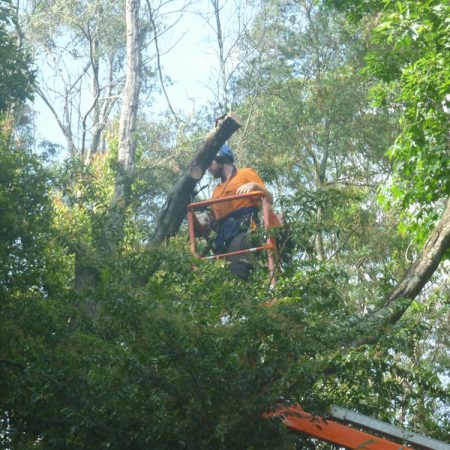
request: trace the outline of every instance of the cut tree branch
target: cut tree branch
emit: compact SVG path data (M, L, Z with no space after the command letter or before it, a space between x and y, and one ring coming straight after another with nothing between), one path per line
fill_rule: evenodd
M187 211L187 206L190 202L195 186L201 179L220 148L242 125L240 120L235 114L230 112L216 121L216 126L208 135L202 147L195 155L186 171L178 181L169 196L166 206L162 212L158 219L156 228L150 241L150 245L159 245L167 238L176 234L179 229Z

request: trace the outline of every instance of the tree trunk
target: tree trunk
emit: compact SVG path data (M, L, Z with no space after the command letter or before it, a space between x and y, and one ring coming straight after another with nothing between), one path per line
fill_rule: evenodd
M134 163L136 143L135 136L136 123L140 86L140 73L141 63L139 27L139 0L126 0L125 8L127 37L127 70L125 83L122 96L123 102L119 126L119 153L118 157L119 171L115 183L115 188L108 216L103 225L102 240L96 251L105 258L115 250L123 237L124 227L124 216L127 204L127 192ZM81 291L94 286L98 277L96 272L100 268L87 265L84 261L83 255L78 255L75 283L77 290Z
M316 235L314 240L317 260L321 262L325 261L326 257L323 235L323 221L324 211L323 206L319 205L316 214L316 222L317 230ZM327 166L329 157L328 145L323 151L323 154L319 162L315 154L313 159L315 164L316 176L316 189L321 190L325 182ZM328 135L328 131L326 134Z
M125 5L127 40L127 67L126 78L122 96L122 107L119 125L118 174L115 183L115 188L109 216L107 223L107 241L110 247L119 242L123 235L124 214L128 203L131 179L135 161L136 139L136 127L140 86L141 58L139 24L139 14L140 0L126 0Z
M186 214L187 206L190 202L195 186L201 179L220 148L241 125L240 119L234 113L229 113L217 120L215 129L211 131L202 147L195 155L190 164L188 169L179 180L174 187L169 197L165 208L162 212L158 219L156 228L150 241L150 245L159 245L167 238L174 235L179 229Z
M218 98L222 111L227 112L229 107L228 92L226 70L226 58L225 54L222 27L220 14L221 8L218 0L211 0L211 3L214 9L214 13L216 21L216 35L219 52L219 78L220 76L219 87L221 83L221 88L218 89ZM222 95L220 95L220 91L222 91Z
M428 238L421 252L416 260L405 273L401 280L385 299L384 306L375 313L371 318L374 328L372 328L372 335L360 338L351 343L352 346L356 346L375 343L380 339L385 332L386 327L393 325L398 322L431 277L438 267L445 255L450 249L450 198L449 198L445 209L439 221Z
M385 308L394 306L394 311L389 317L389 323L395 323L400 319L411 303L421 291L438 267L445 254L450 248L450 198L449 198L445 209L439 221L427 240L420 254L416 260L405 273L402 279L386 298L384 309ZM395 304L401 299L406 299L411 300L399 306Z
M126 173L131 173L134 163L136 145L135 138L136 124L140 85L141 57L140 51L139 20L138 16L139 12L139 0L126 0L126 7L127 50L127 71L125 84L123 94L123 102L119 126L119 148L118 161Z
M93 103L90 109L86 113L83 118L82 125L82 142L80 152L86 164L88 164L92 154L96 153L98 142L95 142L94 150L92 147L94 138L92 142L88 153L86 141L88 132L88 120L91 113L93 114L91 129L95 130L99 125L100 120L99 115L99 101L101 92L99 82L100 63L99 52L99 42L97 32L97 30L94 30L93 37L91 34L88 26L89 35L90 61L92 72L92 91Z

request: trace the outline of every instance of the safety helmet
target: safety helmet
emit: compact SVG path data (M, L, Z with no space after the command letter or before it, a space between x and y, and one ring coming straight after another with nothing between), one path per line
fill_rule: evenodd
M227 144L223 144L216 155L214 159L219 163L221 164L228 163L233 163L234 161L234 155L231 149Z

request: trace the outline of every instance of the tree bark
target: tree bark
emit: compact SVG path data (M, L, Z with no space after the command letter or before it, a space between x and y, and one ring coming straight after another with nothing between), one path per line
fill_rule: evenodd
M167 204L158 219L156 228L150 241L150 245L159 245L167 238L174 235L179 229L186 214L187 205L189 204L196 184L200 181L220 148L232 135L232 134L242 126L240 119L234 113L229 113L217 120L215 129L209 133L204 144L191 161L188 169L177 182L168 198Z
M316 256L319 262L323 262L326 260L326 256L324 244L323 233L323 221L324 211L323 206L319 205L316 214L316 222L317 230L316 235L314 240L316 252ZM323 154L319 161L316 155L313 152L313 160L315 165L316 177L316 189L321 190L325 182L328 161L329 157L329 153L328 146L323 150ZM326 134L328 135L328 130ZM328 125L326 128L328 129Z
M118 160L125 172L131 172L134 164L135 150L136 146L135 137L137 113L140 87L141 56L140 52L139 19L139 0L126 0L126 7L127 50L127 68L126 79L123 94L123 102L119 126L119 149Z
M126 0L125 5L127 40L126 44L127 56L127 69L125 83L122 96L122 106L119 127L118 172L115 182L115 188L107 224L106 234L108 238L109 245L120 242L123 236L124 216L129 200L130 184L135 162L136 140L136 124L137 120L139 96L141 84L141 62L139 16L140 0Z

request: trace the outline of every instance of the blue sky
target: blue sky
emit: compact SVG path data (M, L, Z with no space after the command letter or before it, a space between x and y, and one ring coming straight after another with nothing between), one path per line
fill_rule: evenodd
M218 67L217 46L213 29L207 23L204 18L193 12L183 13L181 18L173 28L158 39L161 52L161 64L164 76L169 77L172 83L166 83L166 89L173 108L189 113L197 110L212 97L211 87ZM44 139L66 146L66 141L53 116L40 98L36 96L34 106L36 110L37 140ZM167 110L167 102L162 94L157 96L151 110L157 113ZM167 17L167 22L176 21L177 13L170 14L170 8L176 11L181 0L168 4ZM203 14L207 15L212 12L209 0L203 0L195 4L198 11L202 8ZM233 3L229 0L225 5L224 16L231 14L226 12L227 7L231 12ZM223 27L232 27L232 20L224 20Z

